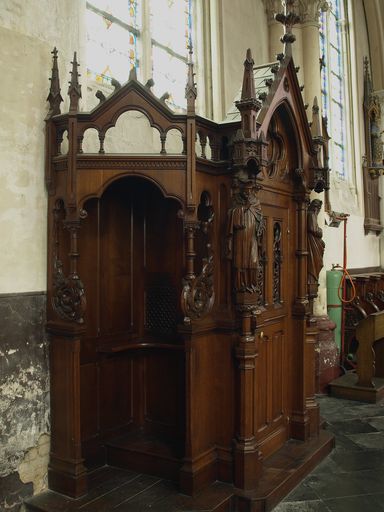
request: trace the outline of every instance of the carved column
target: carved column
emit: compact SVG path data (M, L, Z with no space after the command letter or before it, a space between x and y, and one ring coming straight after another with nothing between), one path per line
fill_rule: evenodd
M255 381L255 363L257 355L256 342L252 319L256 311L255 297L246 293L237 293L237 308L240 324L240 337L236 347L237 371L237 399L236 432L234 451L234 483L236 487L246 490L255 488L262 472L262 458L257 446L255 435L254 414L255 405L254 401Z
M233 286L234 300L238 317L239 329L239 335L235 350L236 360L236 401L237 405L235 425L236 430L234 448L234 482L236 487L246 490L254 488L260 476L262 459L258 447L255 435L255 410L256 404L255 391L257 346L255 336L255 324L254 319L258 306L259 299L258 274L259 267L258 240L262 235L264 227L264 220L262 215L258 193L260 186L256 184L255 179L248 175L243 171L239 171L233 181L233 203L229 213L227 248L227 257L232 260Z
M87 485L86 470L81 450L80 395L80 342L84 329L77 324L72 327L48 324L47 329L50 335L51 415L51 448L48 475L49 488L60 493L76 498L81 496L87 492Z
M295 383L295 390L293 394L295 398L294 406L291 421L291 436L297 439L305 440L310 436L310 420L306 406L306 386L305 382L306 376L305 371L306 365L312 361L309 355L307 344L307 335L306 316L308 312L307 283L307 259L308 255L307 246L307 214L308 198L300 196L295 198L297 205L297 216L298 238L296 255L297 261L298 282L299 284L293 309L296 338L299 342L295 347L295 351L292 355L293 359L297 362L297 373ZM313 381L315 376L313 372Z
M55 224L54 228L55 236L52 261L53 271L53 280L52 287L49 291L54 312L59 316L56 320L52 318L47 324L47 330L50 335L51 412L51 449L48 476L50 489L75 498L87 493L86 471L81 451L80 392L80 356L81 338L85 330L84 324L85 298L84 288L77 273L77 263L78 255L77 238L81 218L63 222L59 221L59 210L57 205L55 211ZM70 235L69 260L69 275L65 275L62 262L59 258L59 230L65 228L69 230Z

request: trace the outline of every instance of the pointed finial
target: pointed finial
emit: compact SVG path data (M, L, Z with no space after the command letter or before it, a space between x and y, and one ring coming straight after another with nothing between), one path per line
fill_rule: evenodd
M137 67L133 66L130 71L129 76L129 81L133 80L137 81L137 73L136 68Z
M364 72L365 76L369 76L369 60L367 56L365 56L364 59Z
M78 69L79 65L77 61L77 54L78 53L74 52L74 57L72 63L71 61L72 67L72 71L70 72L71 76L71 80L69 83L68 95L70 96L70 101L69 112L78 112L79 100L81 97L81 86L78 79L81 75L78 73Z
M154 78L150 78L150 80L149 78L145 84L145 87L149 89L150 91L152 87L153 87L155 83L153 79Z
M160 101L164 103L164 102L170 98L170 94L169 92L165 92L159 99Z
M370 69L369 60L367 56L365 56L364 59L364 102L369 105L370 97L373 92L373 86L370 74Z
M244 62L244 69L242 90L241 95L241 99L235 102L235 104L241 114L242 124L242 128L245 138L256 138L257 134L256 116L261 107L261 102L256 97L254 78L254 62L250 49L248 49L246 53L246 58Z
M51 53L53 56L53 62L51 75L50 82L50 91L47 100L50 104L50 109L48 113L48 117L59 114L61 113L60 104L63 100L61 93L59 78L59 74L57 58L58 52L55 46Z
M284 25L284 36L280 39L283 44L284 42L284 52L285 56L292 56L292 49L291 45L296 39L296 38L292 31L293 26L300 21L300 17L294 12L294 8L295 0L283 0L284 9L284 13L279 13L274 16L276 20Z
M253 61L251 50L248 48L246 52L246 58L244 62L244 69L242 91L241 96L241 100L256 99L255 91L253 70L254 64L254 59Z
M100 104L104 102L105 100L106 102L106 98L104 94L101 90L97 90L95 94L96 98L99 99Z
M188 57L188 64L187 62L188 70L188 77L186 86L185 91L185 97L187 100L187 113L195 113L195 102L197 95L197 91L196 84L194 80L195 73L194 75L193 58L193 50L191 41L187 49L189 50Z
M318 100L316 96L314 98L312 110L312 116L311 133L313 138L320 137L321 137L321 125L320 120L319 109Z
M121 85L119 81L114 78L111 79L111 84L114 88L114 93L120 89L121 87Z

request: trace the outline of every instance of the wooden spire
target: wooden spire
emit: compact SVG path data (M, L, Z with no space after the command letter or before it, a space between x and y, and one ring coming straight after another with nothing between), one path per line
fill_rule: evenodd
M367 106L370 102L370 98L373 91L373 87L371 79L370 72L369 60L367 56L365 56L364 59L364 102Z
M70 98L70 102L69 111L72 112L78 112L79 100L81 97L81 86L78 79L81 75L78 73L78 69L79 65L77 61L77 54L78 53L74 52L74 57L72 63L71 61L72 67L72 71L70 72L71 76L71 80L69 84L68 94Z
M245 138L256 138L256 133L257 129L256 124L256 119L257 113L260 109L261 105L260 101L256 97L253 70L254 62L250 49L248 49L246 53L246 58L244 62L244 66L243 83L241 95L241 99L235 103L241 114L242 122L242 131Z
M187 62L188 68L188 77L186 86L185 91L185 97L187 100L187 113L195 113L195 103L197 95L197 91L196 84L194 81L194 76L195 76L193 64L193 53L192 44L189 45L188 64Z
M137 81L137 73L136 66L133 66L130 71L129 76L129 81L133 80Z
M58 52L55 46L52 52L53 58L53 62L51 75L50 79L50 91L47 100L50 104L50 108L48 113L48 117L62 113L61 112L60 105L63 100L61 94L58 65L57 58Z
M248 47L246 54L246 58L244 62L244 69L242 91L241 96L241 100L256 99L254 81L253 71L254 61L252 57L251 51Z
M283 0L284 9L284 13L279 13L274 16L276 20L284 25L284 34L281 39L281 42L284 43L284 53L286 57L292 57L292 44L297 39L293 33L292 29L294 25L300 21L300 17L294 12L294 8L295 0Z

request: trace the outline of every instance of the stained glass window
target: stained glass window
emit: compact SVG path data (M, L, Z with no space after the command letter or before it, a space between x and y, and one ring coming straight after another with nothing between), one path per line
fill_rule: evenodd
M131 68L136 66L138 77L143 80L152 77L155 83L153 92L160 97L166 92L170 93L168 104L176 108L185 106L184 92L186 80L187 49L192 35L192 0L88 0L87 5L87 74L90 79L102 83L108 83L114 78L123 84L127 80Z
M328 120L328 131L331 138L330 145L330 168L341 178L347 178L348 162L347 142L348 138L348 130L346 106L348 102L346 59L346 37L344 28L346 24L346 10L343 0L332 0L330 7L327 12L322 12L320 22L320 47L322 58L321 80L322 90L322 102L323 112Z

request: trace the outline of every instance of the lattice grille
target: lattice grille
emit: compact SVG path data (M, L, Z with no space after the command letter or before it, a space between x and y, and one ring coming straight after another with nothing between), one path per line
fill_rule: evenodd
M177 294L170 275L161 273L157 273L150 276L146 289L146 303L145 328L153 334L168 335L175 332L177 323Z

